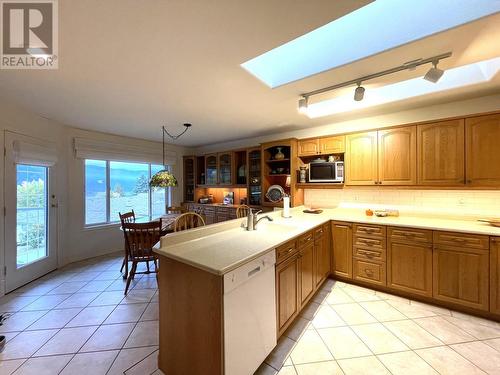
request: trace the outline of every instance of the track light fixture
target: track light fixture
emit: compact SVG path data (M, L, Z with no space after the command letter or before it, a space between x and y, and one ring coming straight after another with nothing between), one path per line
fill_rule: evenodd
M365 88L361 86L361 82L358 82L354 94L354 100L357 101L362 101L364 97L365 89Z
M437 83L444 73L444 71L436 67L439 61L440 60L437 60L432 62L433 67L430 68L427 72L424 77L424 79L433 83Z
M308 99L307 97L303 97L299 99L298 105L298 109L299 113L304 114L308 113L307 112L308 103Z
M307 112L308 100L310 96L320 94L356 84L357 86L355 90L354 97L354 101L360 101L364 99L365 88L361 86L361 82L377 78L406 70L414 70L419 66L432 63L433 67L427 72L423 78L428 81L435 83L439 80L444 73L444 71L436 67L440 60L450 57L453 52L448 52L443 54L424 59L419 59L413 60L396 67L348 81L306 93L302 94L300 99L298 108L299 112L304 114Z

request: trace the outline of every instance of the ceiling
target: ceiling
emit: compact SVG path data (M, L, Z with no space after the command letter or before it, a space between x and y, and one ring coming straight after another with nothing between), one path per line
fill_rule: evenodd
M40 115L75 127L146 139L160 140L162 124L172 133L181 132L183 122L193 122L193 128L175 143L190 146L197 146L325 124L364 115L367 111L326 117L312 120L296 112L298 96L302 93L386 69L414 59L452 51L454 56L441 62L440 68L458 66L499 56L500 13L474 22L297 82L271 89L245 71L240 64L250 59L350 12L370 2L362 0L274 0L216 0L167 0L66 0L59 2L59 69L51 71L0 70L0 95L7 96ZM407 100L386 107L392 111L413 108L429 103L442 102L500 92L500 76L490 82L456 91ZM378 85L423 75L426 67L410 72L405 72L374 81L370 85Z

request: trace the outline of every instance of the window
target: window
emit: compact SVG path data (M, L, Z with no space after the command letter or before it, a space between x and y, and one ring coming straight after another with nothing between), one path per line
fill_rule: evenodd
M169 201L170 189L149 187L149 181L152 175L163 169L162 165L142 163L122 162L85 159L85 225L92 225L119 222L119 213L129 212L133 209L137 218L151 219L165 214L166 205Z

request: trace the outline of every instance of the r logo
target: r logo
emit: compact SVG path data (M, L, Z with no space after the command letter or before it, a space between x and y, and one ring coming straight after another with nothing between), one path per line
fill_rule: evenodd
M2 68L19 68L23 69L36 68L53 68L57 67L56 63L57 43L57 4L56 0L0 0L1 10L2 35L1 40L2 46L1 50L2 60ZM46 59L46 64L43 64L41 58ZM38 61L32 60L33 56Z

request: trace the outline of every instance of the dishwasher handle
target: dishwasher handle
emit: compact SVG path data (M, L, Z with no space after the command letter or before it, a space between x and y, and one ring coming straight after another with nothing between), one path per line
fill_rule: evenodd
M252 270L248 272L248 276L249 278L253 276L253 275L257 273L261 270L261 266L259 266L257 267Z

